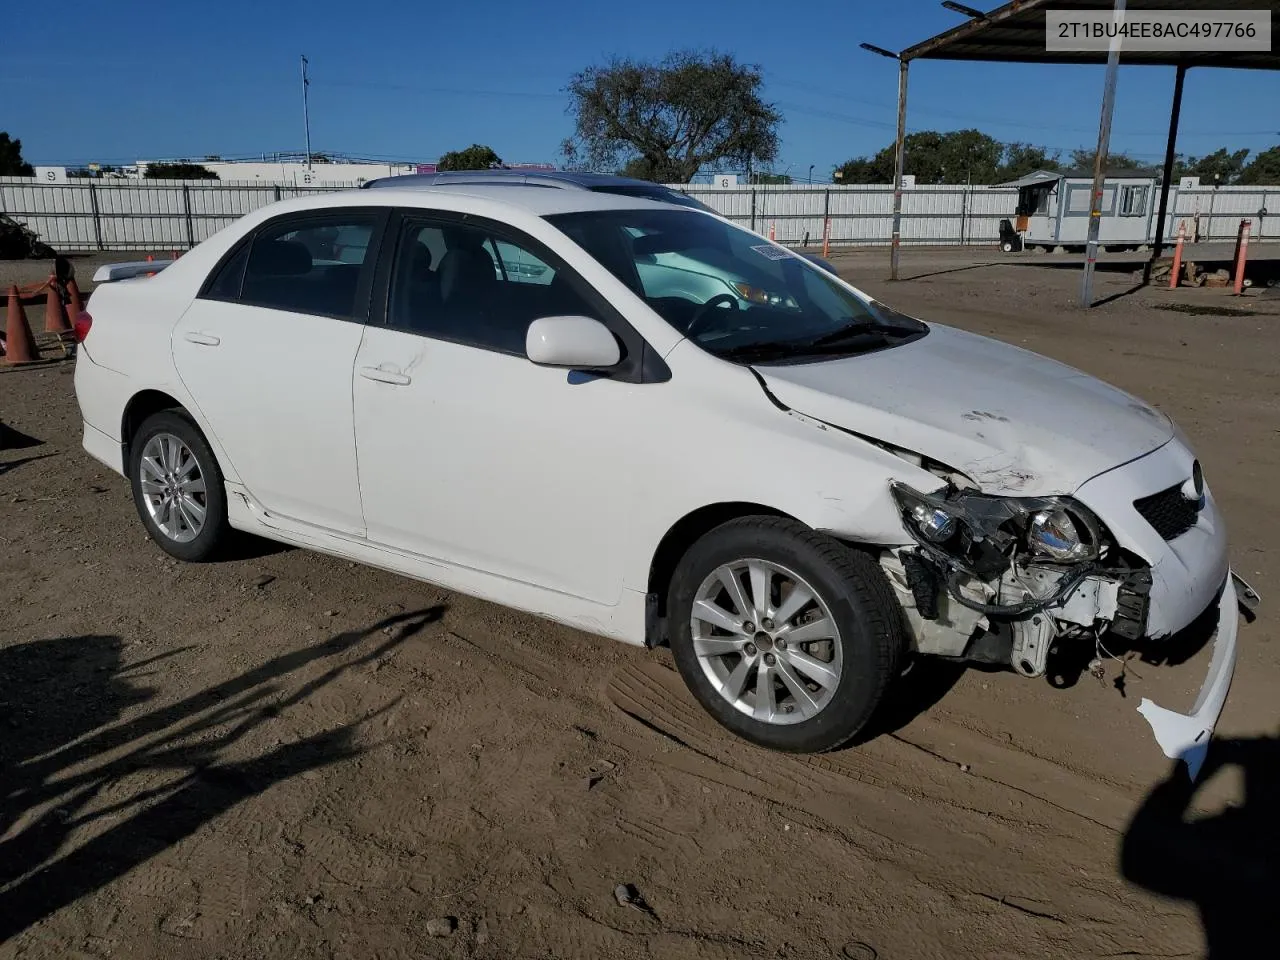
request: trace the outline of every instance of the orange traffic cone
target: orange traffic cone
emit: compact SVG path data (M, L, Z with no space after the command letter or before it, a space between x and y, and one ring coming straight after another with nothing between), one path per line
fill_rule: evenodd
M67 280L67 289L70 302L68 309L69 317L78 317L84 309L83 301L77 284L73 276Z
M5 363L12 365L35 362L39 359L33 336L21 303L17 285L11 285L8 295L6 326L6 350Z
M775 229L775 225L771 221L769 231L769 237L770 241L776 241Z
M72 330L71 325L68 321L58 290L51 280L47 293L45 315L45 332L61 334Z

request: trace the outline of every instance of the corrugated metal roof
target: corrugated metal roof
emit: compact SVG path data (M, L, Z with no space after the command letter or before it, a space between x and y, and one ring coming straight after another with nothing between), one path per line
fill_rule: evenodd
M1046 51L1046 10L1069 11L1112 10L1112 0L1015 0L987 13L984 18L972 20L902 51L903 60L923 59L1001 62L1105 64L1108 51L1068 52ZM1261 69L1272 70L1280 68L1280 54L1273 45L1272 51L1242 52L1209 52L1121 49L1120 62L1125 65L1175 66L1179 65ZM1128 11L1204 11L1207 7L1217 10L1271 10L1274 31L1280 12L1280 0L1127 0Z

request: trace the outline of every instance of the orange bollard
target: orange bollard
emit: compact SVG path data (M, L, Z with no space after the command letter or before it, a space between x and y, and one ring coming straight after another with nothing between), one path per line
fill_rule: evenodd
M1169 289L1176 289L1179 284L1179 279L1184 245L1186 237L1185 221L1180 221L1179 226L1169 283Z
M59 334L71 331L72 327L68 320L58 291L51 278L47 292L45 314L45 332Z
M769 231L769 241L776 241L775 228L775 224L771 221Z
M824 223L822 255L825 260L829 255L829 248L831 221L830 217L826 217Z
M67 287L69 299L68 313L70 317L77 317L84 309L83 301L77 284L74 277L70 277L67 282Z
M1251 227L1251 220L1242 220L1240 226L1237 260L1233 293L1237 296L1242 294L1244 286L1244 272L1247 259L1247 251Z
M6 363L12 365L36 362L39 358L31 330L21 303L17 285L11 285L8 295L6 326Z

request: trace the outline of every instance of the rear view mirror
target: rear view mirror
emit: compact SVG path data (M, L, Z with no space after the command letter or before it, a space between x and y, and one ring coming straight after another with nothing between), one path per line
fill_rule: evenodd
M526 336L526 354L531 361L539 365L586 370L608 368L617 365L621 359L620 347L612 332L601 322L585 316L556 316L537 319L529 326Z

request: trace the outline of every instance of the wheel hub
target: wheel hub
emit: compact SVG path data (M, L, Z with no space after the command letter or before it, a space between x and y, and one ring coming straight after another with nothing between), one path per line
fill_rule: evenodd
M198 537L204 526L208 504L203 474L194 453L181 438L169 433L160 433L151 437L144 446L138 468L143 503L153 523L166 538L181 543L189 542Z
M814 588L795 573L770 561L744 559L716 568L696 591L691 618L691 633L695 652L705 676L718 693L739 711L768 724L794 724L810 719L823 710L834 694L842 672L842 642L830 610Z

